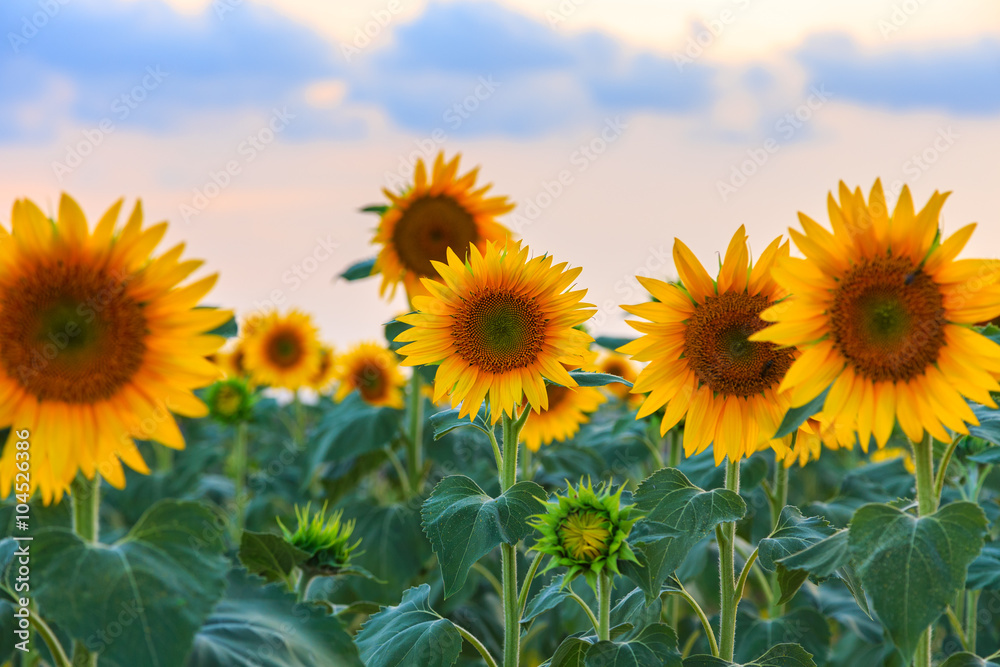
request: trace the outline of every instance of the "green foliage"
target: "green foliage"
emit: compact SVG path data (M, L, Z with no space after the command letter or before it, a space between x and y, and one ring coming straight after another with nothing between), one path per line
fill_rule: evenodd
M811 655L800 646L795 644L778 644L759 657L750 662L741 665L706 655L697 655L683 660L683 667L816 667Z
M542 510L546 495L544 489L532 482L519 482L495 499L486 494L475 482L466 476L448 476L439 483L423 506L422 513L424 529L440 563L446 597L454 594L464 585L469 569L480 559L502 543L515 544L532 532L526 519Z
M918 518L888 505L871 504L858 510L850 524L849 547L863 584L871 596L875 610L896 645L904 656L912 655L921 633L942 614L947 606L964 587L968 566L982 549L986 523L982 509L973 503L957 502L945 506L934 514Z
M372 275L372 271L376 261L374 257L356 262L343 271L339 276L348 281L354 281L366 278Z
M785 415L774 437L781 438L797 431L800 426L809 418L820 412L825 402L826 397L829 391L829 387L805 405L790 409Z
M367 667L448 667L456 662L462 647L462 638L452 622L442 617L431 608L429 600L431 588L425 584L404 592L399 605L385 608L370 618L357 635L356 640L362 660Z
M966 652L961 652L951 655L945 662L941 663L941 667L1000 667L1000 664L979 657L974 654Z
M278 535L271 533L259 533L245 530L242 535L238 556L239 561L250 572L260 576L269 582L281 581L290 584L294 570L310 558L310 553L294 546Z
M618 667L681 667L681 655L677 647L677 638L673 630L666 624L654 623L637 632L630 632L621 637L621 641L600 641L591 646L587 652L584 661L584 667L603 667L607 665Z

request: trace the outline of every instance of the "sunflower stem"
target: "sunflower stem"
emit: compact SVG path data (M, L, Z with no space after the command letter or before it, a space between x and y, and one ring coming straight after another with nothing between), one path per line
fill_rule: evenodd
M598 594L599 612L598 639L601 641L610 641L610 611L613 586L613 581L609 572L605 568L598 577Z
M933 460L933 439L929 433L925 433L924 438L919 442L912 442L915 467L916 489L919 516L926 516L934 513L937 509L938 499L935 495L935 484ZM933 626L929 626L923 633L920 638L914 659L914 667L931 667L932 662L931 649Z
M424 467L423 454L423 403L421 390L422 386L422 379L420 374L415 368L410 379L409 395L407 396L408 444L407 461L410 485L413 493L420 494L423 489L423 471Z
M472 645L480 654L489 667L497 667L496 661L482 642L470 632L458 624L453 624L456 629L462 637Z
M304 407L299 397L298 391L296 391L293 400L293 410L295 427L295 431L293 435L296 450L300 450L304 447L305 433L305 414Z
M947 449L942 457L937 474L934 480L934 499L936 506L940 501L950 461L959 443L963 438L961 435L953 438Z
M673 600L679 601L683 598L691 607L695 612L699 619L710 645L711 654L715 657L719 657L719 647L709 620L706 614L702 608L694 598L685 588L678 578L676 579L677 591L669 591ZM676 633L676 625L674 629Z
M236 542L240 541L244 525L244 510L247 503L245 497L247 466L247 422L241 422L236 425L233 450L231 454L230 465L234 482L234 489L235 519L233 523L233 537Z
M771 499L771 526L773 531L777 528L782 510L787 503L789 472L783 461L776 460L773 493ZM770 574L770 588L772 595L769 600L769 618L775 618L784 614L784 606L776 604L780 589L777 579L777 572ZM795 434L793 434L792 446L794 447Z
M965 592L965 636L968 643L968 650L973 653L976 653L977 632L978 600L982 590L970 590Z
M307 598L309 589L312 582L316 577L316 574L305 570L302 571L296 586L296 595L299 603L307 601Z
M739 601L736 594L736 585L734 567L736 522L727 522L717 528L717 539L719 551L720 589L720 657L724 660L732 661L735 647L736 614ZM740 486L740 462L727 460L725 488L738 494Z
M100 474L95 474L93 479L88 479L79 473L71 484L72 524L74 532L84 541L91 544L97 543L99 539ZM74 641L72 664L76 667L93 667L97 665L97 656L91 653L81 641Z
M570 590L568 596L576 602L586 614L595 632L598 633L600 626L598 618L594 614L592 610L588 605L586 601L574 592Z
M535 576L544 554L540 552L537 552L521 585L521 591L519 595L518 606L522 617L526 606L529 593L532 582Z
M74 667L51 627L32 609L30 613L29 620L34 629L43 640L47 647L55 663L56 667Z
M670 468L677 468L681 460L681 453L682 449L681 438L681 432L678 426L670 430L670 446L668 464Z
M502 577L504 616L504 667L518 667L519 659L520 621L521 616L517 584L517 556L516 545L503 543L501 547L502 563ZM514 418L504 413L502 417L503 447L502 456L502 466L500 472L500 484L501 492L505 492L515 484L517 479L518 442L520 429L524 420Z

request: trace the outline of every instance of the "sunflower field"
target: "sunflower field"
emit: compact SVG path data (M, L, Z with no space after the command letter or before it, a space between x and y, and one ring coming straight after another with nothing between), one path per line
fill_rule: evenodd
M139 202L128 213L120 200L93 220L66 194L51 218L27 198L14 203L9 226L0 231L0 426L6 428L0 464L0 626L0 663L27 667L452 667L876 667L996 667L1000 662L1000 347L1000 262L960 257L976 225L943 235L940 220L948 192L917 203L904 187L891 210L879 180L866 191L841 183L782 237L752 254L745 226L734 228L717 261L707 266L678 237L672 246L676 280L640 278L648 298L623 305L633 338L603 337L587 299L587 270L560 261L559 248L537 248L502 224L514 205L442 153L430 164L418 161L410 184L369 207L377 256L343 268L343 280L377 280L384 296L403 290L411 308L385 324L383 337L339 349L323 342L311 314L293 309L241 313L210 305L215 276L189 281L204 262L160 245L168 224L147 225Z

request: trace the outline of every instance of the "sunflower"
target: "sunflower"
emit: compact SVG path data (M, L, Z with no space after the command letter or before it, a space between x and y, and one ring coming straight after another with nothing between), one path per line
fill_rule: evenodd
M334 399L339 402L356 389L364 400L371 405L402 408L404 403L402 389L406 382L398 367L397 359L394 353L382 345L374 342L361 342L337 359L335 367L335 377L340 382Z
M251 419L256 398L251 387L242 378L228 378L216 382L209 387L205 394L205 401L208 406L210 416L218 422L229 425L241 423Z
M504 196L484 197L491 185L476 188L478 167L462 176L457 176L460 154L445 164L443 151L435 159L431 180L427 181L426 168L422 159L417 160L413 187L400 195L383 190L392 205L383 213L373 243L383 245L372 271L382 274L381 294L391 285L391 295L401 281L410 297L426 294L420 278L437 278L433 262L447 262L447 251L452 250L464 258L470 244L483 249L488 241L503 241L510 231L495 221L495 217L513 209L514 205Z
M606 352L597 359L595 371L618 376L633 384L638 376L637 365L626 356L613 352ZM604 386L606 390L621 400L632 402L633 401L641 400L641 397L630 393L630 389L626 384L614 383Z
M216 364L226 378L246 378L249 374L245 365L245 355L244 346L242 341L237 343L228 350L222 350L208 357L210 361Z
M841 182L839 205L830 193L827 201L833 233L800 212L804 234L791 229L791 236L806 258L781 258L774 270L775 279L794 295L761 315L774 324L752 338L798 348L803 351L782 382L781 389L790 395L793 407L806 404L829 387L822 411L831 419L856 421L859 440L866 444L873 434L880 448L887 442L896 419L909 439L919 442L925 430L940 441L952 440L946 429L967 434L966 424L978 424L965 398L996 408L989 392L1000 389L995 377L1000 371L1000 346L967 326L1000 315L999 263L973 259L956 260L976 225L967 225L940 243L938 217L947 194L934 193L926 206L916 214L909 189L905 187L890 218L881 183L877 180L866 203L860 188L852 192Z
M844 449L852 449L856 440L856 433L853 426L841 420L836 423L820 413L804 420L793 438L791 434L783 438L770 440L770 444L775 453L776 459L786 467L790 467L797 462L802 467L811 461L818 460L824 447L831 450ZM865 442L862 447L866 453L869 446Z
M525 396L535 413L549 408L545 379L570 388L578 386L563 364L576 368L585 363L592 337L576 328L595 312L589 304L580 303L587 290L569 290L581 269L567 269L565 263L553 266L552 256L528 258L529 250L518 242L508 241L503 245L488 243L484 254L475 246L470 246L468 262L463 263L450 248L447 264L434 262L442 281L423 280L430 295L414 297L415 312L398 318L413 326L398 335L396 341L409 343L400 349L404 365L440 364L435 375L435 403L450 394L452 408L461 403L460 417L476 414L488 395L492 424L505 412L510 417Z
M243 363L250 373L253 383L295 390L307 386L316 375L321 365L320 344L317 337L317 331L310 316L297 310L292 310L286 316L273 312L255 320L252 330L243 341L244 356Z
M901 459L905 469L911 474L916 473L916 468L914 459L910 450L903 447L885 447L877 451L873 452L870 458L870 463L876 463L894 460Z
M715 282L683 242L675 240L673 255L682 285L642 277L638 278L658 301L622 308L652 322L628 321L642 336L618 349L638 361L650 362L639 374L632 393L648 393L636 416L639 420L666 406L660 425L661 436L687 415L683 443L686 456L702 452L712 443L717 466L727 455L734 463L768 443L776 431L790 402L776 393L780 382L795 357L793 351L765 343L749 342L749 336L767 325L758 315L786 293L769 276L774 260L789 253L788 243L776 238L751 267L745 229L741 226L731 240Z
M546 388L548 408L529 416L522 429L520 438L531 451L538 451L543 444L547 445L555 441L564 441L574 436L579 430L581 425L589 421L589 415L597 410L607 399L599 389L591 387L568 388L559 385L547 384Z
M203 264L198 260L181 261L183 243L154 258L150 256L166 232L166 221L143 230L142 207L138 201L123 229L116 228L122 201L115 202L91 231L83 213L73 198L61 196L57 221L49 220L33 202L19 199L13 206L11 234L0 228L0 425L12 427L0 464L0 490L6 496L17 472L14 442L17 432L30 431L31 455L30 493L38 487L45 503L60 500L79 470L89 479L98 474L120 489L126 482L120 462L144 474L149 471L132 438L156 441L174 449L184 448L184 439L171 413L194 417L206 416L207 408L191 391L209 384L219 376L218 369L205 358L223 345L225 338L204 334L229 320L231 312L195 307L216 282L216 274L181 287L177 285Z
M326 345L321 345L320 350L320 361L318 369L315 375L310 379L309 386L318 393L323 393L328 389L333 382L335 375L335 357L332 348Z

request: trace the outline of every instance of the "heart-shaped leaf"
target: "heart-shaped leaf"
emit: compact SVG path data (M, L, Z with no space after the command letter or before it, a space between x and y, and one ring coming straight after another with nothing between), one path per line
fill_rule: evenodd
M456 592L464 585L468 572L472 565L502 543L515 544L532 532L527 522L528 517L543 511L547 494L538 484L526 481L517 483L496 499L489 496L471 478L458 475L447 477L440 482L423 505L422 513L424 530L440 562L446 597Z
M755 657L763 654L772 647L778 645L799 645L810 655L825 658L830 646L831 634L827 619L817 611L809 607L798 607L776 618L764 618L748 613L740 613L737 624L738 634L734 658L739 661L754 661ZM825 659L820 659L820 664L825 663Z
M955 502L945 506L933 514L917 518L888 505L874 504L865 505L856 512L849 527L849 546L863 584L870 593L876 612L903 656L912 656L923 631L942 614L947 606L965 586L968 565L974 560L983 547L986 519L981 508L970 502Z
M829 537L836 532L823 517L804 517L798 508L786 505L781 511L777 524L768 537L761 540L758 545L759 562L767 571L774 571L778 560L792 554L796 554Z
M112 545L92 545L65 529L46 529L34 537L32 584L42 615L99 654L101 666L132 667L139 664L172 667L183 665L196 633L225 589L228 564L222 554L224 525L217 514L200 503L165 500L150 508L123 539ZM113 638L109 633L111 626L121 631Z
M451 621L443 618L432 610L429 602L430 586L423 584L403 592L402 600L398 606L384 608L365 623L355 638L362 660L367 667L449 667L457 660L462 647L462 637Z
M252 573L263 577L269 582L281 581L288 583L294 569L309 559L310 554L286 542L281 536L271 533L260 533L244 530L238 554L239 561Z
M393 408L373 406L364 401L358 392L352 392L343 401L331 408L317 426L311 445L312 451L311 469L315 469L322 462L342 460L380 449L391 443L399 428L402 411Z
M637 632L630 632L622 637L623 641L599 641L588 649L584 661L584 667L682 667L681 655L677 647L677 639L675 633L668 625L661 623L654 623Z
M796 644L778 644L753 661L741 665L707 655L696 655L683 660L683 667L817 667L811 656L803 647Z
M658 596L663 582L683 561L688 552L717 525L742 518L746 511L746 504L738 494L724 489L706 491L692 484L684 474L674 468L662 468L640 483L633 497L638 512L645 516L633 528L638 537L634 549L645 567L627 561L621 564L623 573L641 587L650 601ZM663 529L647 524L661 524L678 534L657 536Z

